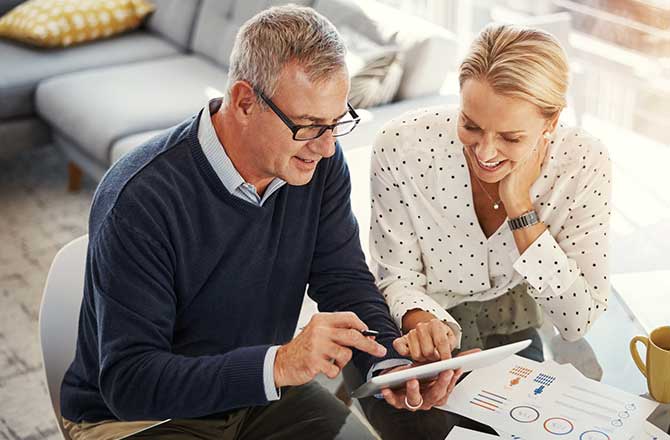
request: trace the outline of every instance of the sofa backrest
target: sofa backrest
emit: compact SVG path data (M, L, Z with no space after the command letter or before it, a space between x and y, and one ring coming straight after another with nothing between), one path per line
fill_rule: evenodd
M156 10L150 17L147 23L148 28L166 38L172 42L185 49L189 47L194 24L198 13L201 0L151 0L156 6Z
M191 49L195 52L209 58L228 70L229 59L239 27L247 20L260 11L272 6L290 3L307 6L311 6L315 0L202 0L201 10L197 17L191 42Z

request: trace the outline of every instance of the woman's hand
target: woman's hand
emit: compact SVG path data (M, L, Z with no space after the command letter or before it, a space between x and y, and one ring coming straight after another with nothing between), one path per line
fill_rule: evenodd
M424 322L418 322L413 329L401 337L394 340L393 345L397 352L403 356L410 356L415 362L420 363L429 362L451 358L451 353L457 342L455 334L449 326L437 318Z
M507 214L509 218L514 218L523 214L534 207L530 198L530 188L540 175L542 164L545 158L548 147L550 141L542 136L525 160L516 163L512 171L501 180L498 188L499 196L505 208Z
M392 389L386 388L382 390L382 395L388 404L398 409L406 409L410 411L427 410L437 406L444 406L457 383L463 373L461 369L454 370L447 370L442 372L434 379L420 382L416 379L412 379L406 382L404 388ZM382 374L405 369L410 368L409 364L404 366L396 367L383 372ZM481 351L478 349L475 349L460 353L457 357Z

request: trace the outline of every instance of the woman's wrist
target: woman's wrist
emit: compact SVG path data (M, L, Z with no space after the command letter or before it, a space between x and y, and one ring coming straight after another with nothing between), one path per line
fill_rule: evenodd
M413 309L407 312L406 312L402 319L402 329L404 333L408 332L414 329L418 323L423 322L429 322L434 319L437 319L437 317L431 313L421 309Z
M505 209L508 219L516 218L534 209L534 207L529 197L524 199L505 201L503 199L503 205Z

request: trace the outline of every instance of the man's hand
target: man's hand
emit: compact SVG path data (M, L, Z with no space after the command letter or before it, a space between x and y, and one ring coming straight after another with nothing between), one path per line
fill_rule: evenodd
M369 328L352 312L337 312L335 313L319 313L314 315L306 327L291 341L277 350L274 366L274 374L275 386L280 387L292 385L302 385L312 380L317 374L322 373L331 378L335 378L352 357L352 347L380 358L386 354L386 349L371 338L363 336L360 332Z
M463 373L461 369L455 371L451 370L444 371L438 375L436 379L427 383L420 383L415 378L406 382L405 387L393 390L386 388L382 390L382 395L388 404L398 409L406 409L410 411L425 410L429 410L436 406L442 406L446 404L449 396L453 390L457 382ZM405 365L400 367L394 368L384 372L382 374L409 368L410 366ZM479 349L473 349L459 354L458 357L480 351Z
M403 356L410 356L415 362L422 363L447 359L451 358L451 353L457 342L456 337L449 326L437 318L434 318L427 322L418 322L415 327L403 336L394 340L393 345L398 353Z

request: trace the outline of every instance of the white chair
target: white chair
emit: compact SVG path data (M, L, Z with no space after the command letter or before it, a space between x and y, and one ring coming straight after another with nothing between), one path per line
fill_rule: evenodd
M88 234L72 241L63 247L55 256L49 271L43 294L39 317L40 341L44 369L48 391L58 426L65 440L70 440L61 423L60 400L60 388L65 372L74 358L75 352L80 308L83 295L85 264L88 241Z

